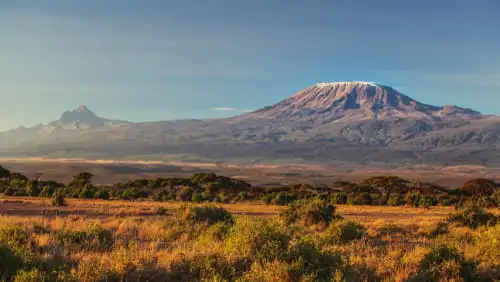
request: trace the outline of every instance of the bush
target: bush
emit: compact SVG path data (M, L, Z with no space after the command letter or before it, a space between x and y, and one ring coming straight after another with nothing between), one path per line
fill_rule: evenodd
M288 193L284 192L278 192L274 198L274 199L271 200L271 203L277 205L287 205L291 203L296 200L296 198Z
M57 192L53 194L52 199L52 205L56 207L68 206L66 205L68 205L62 193L61 192Z
M319 235L319 240L321 245L330 244L342 244L361 239L365 233L365 228L361 225L357 223L349 221L342 221L331 225L324 231Z
M496 224L498 220L497 216L493 214L488 212L482 208L475 206L470 206L448 216L446 221L449 223L454 223L462 226L466 226L474 229L481 226L491 226Z
M120 199L125 200L136 200L140 198L147 198L148 196L147 192L134 187L130 188L128 188L123 191L119 196Z
M237 277L244 273L247 268L247 264L240 264L237 262L233 264L227 261L227 259L222 256L217 254L211 255L198 255L188 258L183 258L171 264L168 272L165 281L235 281Z
M361 192L363 193L355 194L351 194L347 199L347 203L353 205L369 205L373 204L373 199L370 193L366 192Z
M436 248L433 250L423 258L415 275L408 280L411 281L476 281L477 277L476 269L476 265L473 261L468 261L455 249L444 246Z
M200 192L194 192L191 197L191 201L197 203L201 203L203 200L203 198Z
M191 223L206 223L210 225L220 222L223 222L232 224L233 220L232 216L227 210L214 206L208 206L193 206L181 207L178 211L179 216L183 219Z
M109 200L110 198L110 196L108 192L103 190L98 190L94 193L93 198L96 199Z
M57 244L71 252L74 251L88 250L97 251L103 251L108 250L112 247L113 243L113 237L111 231L103 229L100 225L90 225L86 230L82 231L63 230L57 233L56 240Z
M427 225L420 226L418 230L418 234L422 236L424 236L428 238L434 238L440 235L442 235L448 233L448 226L447 224L442 222L438 222L438 223Z
M332 202L335 204L337 204L342 205L347 203L348 198L346 194L344 193L337 193L339 194L334 194L332 198Z
M28 232L24 228L17 226L11 226L0 226L0 244L3 244L10 248L14 255L20 259L22 266L29 267L37 266L39 264L39 260L36 254L32 250L33 243L30 240Z
M0 280L4 281L8 281L18 270L21 266L21 262L19 258L15 256L13 252L10 248L3 244L0 244Z
M444 195L438 198L438 202L440 205L447 206L453 206L459 203L459 197L454 195Z
M192 194L193 196L194 191L191 187L185 186L187 187L183 187L179 192L177 196L177 200L182 201L190 201L192 198Z
M341 256L335 253L322 252L316 245L308 241L299 241L296 245L291 248L287 256L287 262L289 263L288 270L290 273L293 281L300 281L300 278L304 276L312 277L315 281L331 281L333 274L343 271L343 264Z
M12 226L8 225L6 226L1 226L0 229L0 243L2 243L12 248L12 247L16 246L25 245L28 241L29 237L27 231L24 229L18 226Z
M257 261L261 263L268 261L272 261L276 259L282 260L286 257L288 245L290 238L276 223L273 223L263 219L247 219L238 221L237 223L232 229L226 241L225 250L231 256L248 259L252 261Z
M48 276L47 278L41 271L37 269L34 269L30 270L21 270L15 277L14 282L32 282L47 281Z
M280 214L286 224L293 224L298 223L305 226L320 224L324 226L329 226L330 222L336 219L341 218L335 214L335 207L325 200L316 199L312 200L304 200L296 201Z
M44 187L40 193L39 196L42 197L47 197L47 198L52 196L54 192L54 188L50 186L44 186Z
M391 196L387 202L387 205L390 206L403 206L405 203L404 199L402 197L398 196Z
M30 196L39 196L40 192L41 192L39 188L39 183L35 181L29 181L26 188L26 193Z

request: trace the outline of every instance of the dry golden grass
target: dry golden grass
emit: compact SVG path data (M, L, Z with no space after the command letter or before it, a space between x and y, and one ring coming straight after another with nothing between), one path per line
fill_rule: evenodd
M170 214L182 203L164 203L148 201L136 202L68 199L69 206L57 209L50 207L47 200L36 198L7 198L2 198L0 221L0 227L16 225L28 230L32 243L42 250L41 257L54 264L53 254L60 252L66 267L72 266L68 273L78 281L97 281L105 279L128 281L182 281L192 279L188 276L179 276L187 262L193 263L199 257L220 256L232 262L223 239L215 239L211 237L213 227L202 224L185 225L173 222L169 215L154 215L158 207L166 208ZM491 251L490 247L500 247L494 238L500 229L472 230L468 228L452 226L448 234L435 238L431 236L441 222L454 209L447 207L433 207L429 209L421 209L401 207L337 206L338 213L347 219L360 223L367 229L361 240L343 244L327 244L322 247L324 252L338 252L351 270L349 281L405 281L418 272L421 260L437 245L445 243L461 249L467 259L476 260L481 273L500 273L500 252ZM114 240L112 249L100 250L85 249L67 253L57 243L57 235L64 231L85 231L97 225L111 232ZM290 273L283 262L274 261L261 264L253 262L241 281L291 281ZM284 207L246 203L217 205L226 209L238 218L253 218L260 217L273 221L278 220L276 216ZM291 231L292 241L307 237L314 237L322 232L315 228ZM35 232L35 226L48 230L47 232ZM476 238L475 241L465 241L468 237ZM491 210L500 215L500 209Z

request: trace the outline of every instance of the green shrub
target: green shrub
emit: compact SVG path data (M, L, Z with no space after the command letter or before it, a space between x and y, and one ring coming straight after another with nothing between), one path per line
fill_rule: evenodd
M89 189L86 187L83 188L85 189L82 189L78 196L78 198L83 199L90 199L94 198L94 196L95 192L93 190Z
M462 226L466 226L474 229L481 226L491 226L496 224L498 220L498 216L488 212L482 208L475 206L470 206L466 208L459 211L448 216L447 221L449 223L454 223Z
M301 240L291 248L287 256L288 270L290 273L293 281L300 281L300 278L304 276L311 277L315 281L331 281L333 275L343 270L344 266L340 255L335 253L323 252L317 246L311 242Z
M167 189L156 193L153 196L153 200L156 201L168 201L175 200L177 199L177 195L175 191Z
M52 196L54 192L54 188L50 186L44 186L44 187L40 193L39 196L42 197L47 197L47 198Z
M277 224L263 219L250 219L246 218L238 221L232 229L225 243L225 250L229 255L247 259L253 261L263 262L268 261L272 261L276 259L281 260L286 257L288 245L290 238L288 234Z
M357 223L349 221L340 221L342 222L337 222L329 226L328 228L318 235L320 244L322 245L329 244L342 244L361 239L365 233L365 228L361 225Z
M119 196L120 199L125 200L136 200L140 198L147 198L148 196L147 192L134 187L130 188L128 188L123 191Z
M31 248L31 244L28 232L24 229L18 226L12 226L9 225L0 227L0 244L4 244L12 251L15 256L19 258L23 266L29 267L38 265L39 261L37 255L33 252Z
M346 194L344 193L338 193L333 195L332 200L333 203L336 204L342 205L347 203L348 198Z
M457 249L450 248L446 246L441 246L434 249L423 258L415 275L408 280L411 281L477 281L476 264L471 261L467 261L462 254L458 253Z
M56 237L56 241L59 246L65 248L69 251L79 251L84 250L101 251L108 250L112 247L113 243L113 237L111 231L103 229L100 225L90 225L86 230L82 231L62 230L57 233Z
M320 224L324 226L329 226L330 222L336 219L341 218L335 214L335 207L325 200L315 199L313 200L304 200L296 201L280 214L282 218L287 225L298 223L305 226Z
M214 224L219 222L232 223L233 221L232 215L225 209L209 205L204 206L190 206L182 207L178 210L178 214L182 219L191 223L206 223L210 225Z
M353 194L349 195L347 199L347 203L353 205L372 205L373 203L373 199L370 193L367 192L363 192L358 194Z
M250 196L248 192L241 192L237 194L233 199L233 201L237 202L240 201L244 201L250 199Z
M177 196L177 199L180 201L190 201L192 198L194 191L191 187L185 186L187 187L183 187L181 191L180 190Z
M274 198L274 194L268 194L264 195L261 199L265 204L271 204L271 203Z
M11 225L7 225L5 226L0 226L0 243L6 244L6 245L11 247L15 246L24 245L28 242L29 236L26 230L18 226Z
M30 196L39 196L40 192L41 192L39 188L39 183L36 181L29 181L26 188L26 193Z
M52 197L52 205L56 207L68 206L66 205L68 205L62 193L60 192L55 192Z
M447 224L442 222L438 222L438 223L427 225L421 226L418 231L419 234L428 238L434 238L440 235L442 235L448 233L448 226Z
M94 199L109 200L110 198L110 196L108 192L103 190L98 190L94 193L93 197Z
M4 281L8 281L18 270L21 266L21 262L19 258L17 257L9 247L3 244L0 244L0 280Z
M234 281L239 276L243 274L249 266L247 264L238 262L232 263L222 256L218 254L214 254L212 255L197 255L193 257L184 258L171 264L168 272L165 278L165 281Z
M201 203L203 200L203 198L200 192L194 192L191 197L191 201L195 203Z
M274 198L274 199L271 200L271 203L277 205L287 205L291 203L296 200L296 198L288 193L284 192L278 192Z
M15 277L14 282L34 282L47 281L48 277L38 269L34 269L30 270L23 270L19 271L17 275Z
M447 206L452 206L456 205L459 201L459 197L454 195L444 195L438 198L438 202L440 205Z
M487 271L489 275L493 278L493 281L500 281L500 224L490 227L484 227L478 230L474 235L472 239L471 250L472 248L472 256L484 266L487 266Z
M387 204L389 206L403 206L405 203L404 199L400 196L392 196L388 199Z

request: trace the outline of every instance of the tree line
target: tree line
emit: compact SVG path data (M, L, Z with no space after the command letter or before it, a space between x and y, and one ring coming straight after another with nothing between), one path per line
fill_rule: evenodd
M358 183L343 181L337 181L329 187L304 184L269 186L253 186L244 181L233 178L212 173L196 173L192 177L182 178L169 178L141 179L108 185L96 185L92 182L93 176L90 172L82 172L73 176L71 181L66 184L53 181L45 181L30 179L23 175L0 166L0 193L9 196L28 196L51 197L55 194L70 198L93 199L107 200L111 199L132 200L145 199L149 198L156 201L219 202L261 201L267 204L287 205L299 200L318 198L337 204L364 205L377 205L427 207L438 205L449 206L457 206L472 203L485 207L500 207L500 185L491 180L485 179L473 179L456 188L447 188L428 182L412 181L396 176L376 176L368 177Z

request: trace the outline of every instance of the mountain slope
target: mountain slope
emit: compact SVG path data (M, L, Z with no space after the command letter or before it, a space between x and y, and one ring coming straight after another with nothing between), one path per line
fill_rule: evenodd
M254 112L226 119L167 121L164 122L134 123L107 120L98 117L85 107L64 114L58 121L28 129L20 129L0 134L0 145L3 154L30 156L37 155L90 157L95 158L138 158L161 159L167 156L185 156L193 160L244 161L272 161L278 159L304 160L310 162L348 161L353 162L477 164L500 165L500 117L482 115L475 111L454 106L439 107L421 103L387 86L365 82L336 82L313 85L274 105Z
M335 120L347 117L347 121L354 121L373 119L393 119L397 118L414 119L425 119L436 120L454 117L469 117L480 116L479 112L454 106L438 107L424 104L398 92L390 87L368 82L337 82L333 83L318 83L299 92L287 99L275 105L250 114L249 118L258 119L293 120L327 118Z

